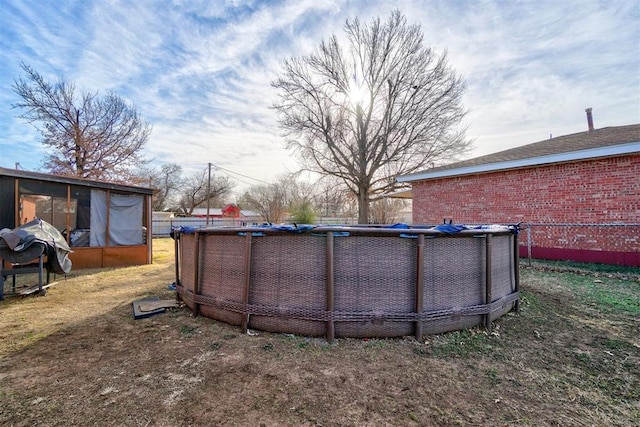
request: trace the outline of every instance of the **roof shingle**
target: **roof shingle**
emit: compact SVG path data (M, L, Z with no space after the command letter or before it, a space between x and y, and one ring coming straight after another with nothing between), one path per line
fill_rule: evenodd
M588 132L582 132L561 136L482 156L429 169L424 172L433 172L454 169L471 166L490 164L507 161L511 161L589 149L598 148L634 142L640 142L640 124L634 124L625 126L607 127Z

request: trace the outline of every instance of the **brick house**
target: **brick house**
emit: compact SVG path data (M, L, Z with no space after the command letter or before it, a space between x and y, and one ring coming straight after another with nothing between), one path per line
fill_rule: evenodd
M478 224L507 223L534 223L520 238L520 255L530 254L535 258L640 266L640 124L594 129L589 108L587 109L589 131L558 137L400 177L398 181L412 184L413 212L413 224L439 224L445 219L452 219L456 223Z

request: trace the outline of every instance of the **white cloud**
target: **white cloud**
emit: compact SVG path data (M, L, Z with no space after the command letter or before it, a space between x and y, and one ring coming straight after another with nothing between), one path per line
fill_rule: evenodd
M386 19L393 8L399 7L409 22L421 25L426 43L440 53L447 49L451 66L466 77L468 90L463 101L468 109L469 136L476 140L478 155L573 132L585 129L584 107L593 107L596 127L640 122L640 12L634 0L602 3L573 1L449 1L441 0L371 1L339 0L320 2L313 0L272 2L264 1L139 1L77 1L29 3L16 0L0 4L0 76L6 83L20 77L19 61L25 61L50 80L63 75L88 90L113 90L133 102L155 128L148 145L149 155L161 162L179 162L187 168L201 168L209 162L258 179L269 180L297 166L292 153L286 151L272 106L275 93L270 85L285 58L307 54L332 34L341 35L345 20L359 17L364 23L376 16ZM9 108L16 99L8 84L0 88L0 166L11 167L16 160L33 169L41 161L32 154L38 146L36 133ZM21 138L27 150L11 145Z

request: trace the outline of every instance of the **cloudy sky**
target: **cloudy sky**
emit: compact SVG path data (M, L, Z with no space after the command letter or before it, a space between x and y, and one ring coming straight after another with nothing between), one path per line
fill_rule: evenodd
M471 111L466 118L468 136L476 141L472 157L587 129L585 108L592 106L595 128L640 123L640 2L636 0L599 1L589 0L490 1L470 0L216 0L126 0L0 0L0 166L38 170L44 155L34 127L16 117L21 111L10 107L19 100L10 85L23 75L20 62L28 64L52 82L62 77L89 91L113 91L133 103L154 128L146 152L157 164L173 162L182 164L187 171L205 168L209 161L243 185L272 180L281 173L298 169L296 160L285 148L272 106L275 92L270 84L280 72L282 59L308 54L332 34L341 35L345 20L357 17L366 22L378 16L386 20L393 8L401 10L412 24L420 24L426 44L441 52L447 49L451 66L466 78L467 88L463 105Z

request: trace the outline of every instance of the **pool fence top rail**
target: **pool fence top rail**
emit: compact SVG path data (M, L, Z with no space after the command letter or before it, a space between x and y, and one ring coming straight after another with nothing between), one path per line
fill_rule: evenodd
M520 225L505 225L473 226L445 224L437 226L407 226L403 224L395 227L383 226L357 225L344 226L326 225L313 226L309 225L273 225L251 226L228 226L204 228L194 228L182 227L174 229L174 233L178 232L182 234L197 233L203 235L215 234L228 235L250 233L255 237L262 235L295 234L309 234L322 236L329 232L333 232L335 237L354 235L368 235L410 237L416 238L420 235L427 237L467 237L475 235L499 235L518 234Z

